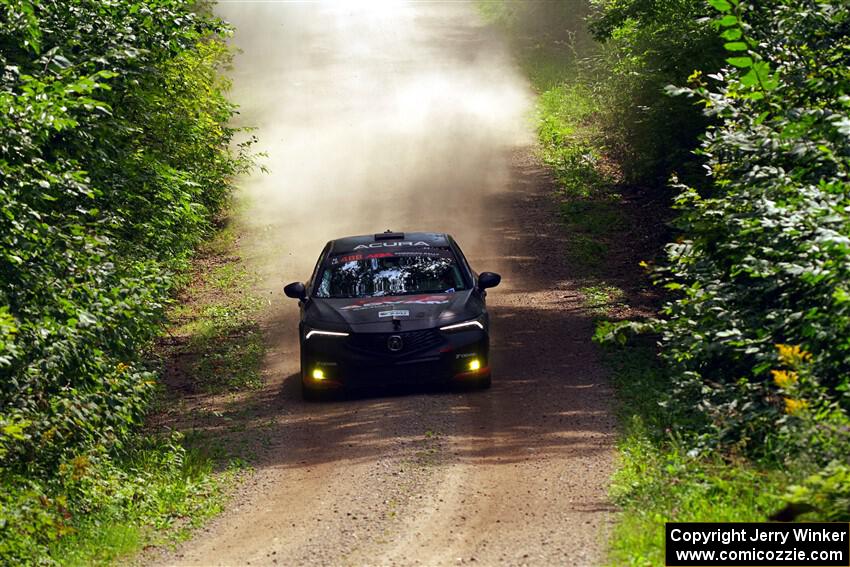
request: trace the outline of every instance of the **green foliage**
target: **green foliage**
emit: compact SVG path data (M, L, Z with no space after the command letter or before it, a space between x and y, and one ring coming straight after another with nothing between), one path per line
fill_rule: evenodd
M764 521L788 500L782 495L793 476L790 471L755 465L740 458L723 458L716 454L701 454L690 449L685 432L700 426L700 415L675 414L661 404L671 386L671 376L651 345L633 341L621 348L606 347L605 359L610 366L618 400L617 408L622 430L618 442L619 463L610 488L611 498L622 510L612 536L609 560L610 565L663 565L664 522L672 521Z
M144 491L176 489L182 464L168 460L187 456L179 447L159 448L151 453L137 449L132 435L143 418L156 376L143 360L151 340L162 331L164 311L194 247L210 232L212 219L228 203L230 179L250 165L244 145L229 150L236 131L226 125L236 110L224 97L228 86L218 70L229 61L226 26L190 0L132 1L106 0L0 0L0 405L0 481L3 487L0 529L0 562L44 562L49 550L62 548L62 541L82 529L82 517L100 518L105 509L127 519L155 516L149 505L164 513L163 496ZM136 468L134 459L153 454L166 461L146 463L153 469ZM194 500L189 489L173 496L172 504Z
M780 420L778 427L784 440L783 450L793 457L785 463L753 462L729 452L693 450L687 433L703 426L704 421L698 413L674 412L659 402L665 399L671 386L671 375L655 354L655 350L633 341L624 347L606 351L618 397L618 409L623 430L618 443L620 463L612 481L611 498L623 509L611 540L610 565L634 565L663 564L664 523L670 521L765 521L785 506L797 506L806 513L797 519L847 521L850 486L847 463L848 444L824 429L828 424L847 435L847 419L835 414L825 420L823 409L815 403L790 405L796 410ZM794 364L797 371L777 371L775 382L784 396L801 401L813 394L813 385L807 382L803 351L789 347L783 349L781 358ZM817 465L825 459L835 459L821 471Z
M664 96L664 88L670 84L682 84L697 68L710 73L719 68L723 60L723 48L708 20L711 10L704 0L592 0L595 9L591 21L591 29L595 38L604 43L605 47L596 65L601 68L596 90L605 110L601 117L607 150L620 165L627 181L647 185L665 183L672 170L698 180L698 172L691 153L709 121L689 101Z
M662 564L664 521L764 521L785 505L805 505L803 519L847 520L848 500L848 334L848 170L848 7L835 2L802 5L786 0L749 4L731 0L599 0L591 29L605 47L586 51L546 49L552 37L541 33L537 42L519 41L521 65L538 91L538 131L542 159L557 177L572 259L586 265L605 257L611 229L620 223L616 191L621 180L646 185L664 182L673 171L687 184L677 201L680 237L668 246L670 264L658 278L671 295L660 319L599 323L595 339L625 346L609 353L623 431L619 445L621 461L611 494L623 511L612 541L611 564ZM522 39L538 3L489 2L484 12ZM598 285L583 288L587 307L601 317L617 292ZM661 342L661 361L652 349L629 337L650 333ZM698 156L690 155L708 126L712 126ZM663 95L668 84L689 85L688 89L666 89L677 98ZM709 178L697 170L708 161Z
M669 266L660 273L660 281L676 295L665 307L660 328L666 358L678 377L674 400L683 407L701 409L712 421L711 439L736 444L757 455L772 452L777 422L787 413L767 373L778 366L776 344L802 345L812 356L809 373L818 378L818 398L845 412L850 408L850 302L846 283L850 280L850 187L846 178L850 163L850 99L847 94L850 83L849 5L838 2L822 2L802 10L798 2L779 0L758 8L741 3L724 3L719 20L725 37L740 40L727 43L729 65L716 75L713 84L671 90L698 100L719 123L706 134L701 150L714 183L702 190L682 186L677 203L682 240L668 245Z
M227 148L235 132L226 125L235 108L222 95L227 86L217 72L229 57L222 40L227 31L219 21L197 14L189 1L171 0L155 3L82 0L73 2L6 0L0 4L0 158L0 242L0 421L27 425L12 436L4 426L0 444L6 469L49 475L61 461L90 446L121 443L142 415L154 378L138 358L147 341L158 334L174 274L207 231L211 217L226 203L230 178L247 164L243 153L231 154Z
M575 54L559 77L538 45L519 60L541 94L538 105L541 154L564 189L561 210L571 238L586 240L588 258L605 255L605 226L617 222L613 188L621 180L650 186L677 172L677 239L667 246L669 265L655 275L670 297L658 320L600 323L595 338L626 345L628 336L652 332L660 341L663 366L648 349L632 343L611 356L624 431L620 444L621 464L612 493L625 512L613 538L612 564L662 563L663 521L765 520L784 505L805 505L803 519L847 520L850 389L850 288L850 207L847 177L850 164L850 7L844 2L801 3L784 0L757 3L734 0L601 0L594 2L593 34L605 44L602 50ZM503 3L489 14L503 25L519 27L529 17L518 3ZM599 287L583 289L593 307L607 294Z
M784 500L794 504L801 504L811 507L808 515L801 518L806 519L840 522L850 521L850 466L844 461L834 460L821 470L806 477L800 484L790 486Z
M478 0L479 10L486 19L505 29L516 48L518 61L540 96L540 126L544 158L568 189L592 187L611 181L606 175L597 176L610 168L599 167L600 161L614 161L625 182L645 186L664 185L672 171L693 182L703 179L698 161L691 155L710 120L690 101L663 95L667 84L684 84L698 68L707 73L717 71L723 64L725 49L709 17L713 9L703 0L590 0L579 2L524 2L508 0ZM572 131L562 129L564 112L575 118L585 136L578 140Z
M106 564L156 540L156 533L167 527L180 527L169 537L177 537L217 511L221 503L221 482L210 475L212 462L198 451L184 449L178 437L168 440L149 438L137 439L123 451L110 453L104 447L97 447L60 464L57 476L46 481L4 473L0 508L0 557L9 564L79 565Z
M693 74L690 88L670 88L670 92L699 102L713 122L700 148L712 181L699 187L680 186L678 227L683 236L667 246L669 265L656 274L671 295L660 320L601 325L596 333L599 340L624 342L627 332L658 331L671 387L651 396L669 425L657 420L647 429L628 425L621 449L624 461L613 492L626 511L614 537L613 556L617 563L661 562L660 528L665 520L764 520L781 508L795 511L802 520L848 520L850 425L847 290L850 250L848 109L850 8L845 3L825 2L804 6L785 0L756 5L720 0L710 2L721 13L714 21L727 50L726 67L705 80L700 73ZM622 401L645 417L649 404L636 405L628 397Z
M710 85L697 73L690 88L669 90L700 102L717 125L709 129L700 149L713 183L699 188L681 186L678 226L683 237L668 246L669 265L657 275L672 295L659 321L605 325L596 335L608 339L622 338L624 332L652 330L661 333L661 351L672 380L672 396L659 391L655 401L663 400L666 418L676 425L666 439L654 434L623 439L624 465L615 482L615 494L626 512L615 537L613 554L618 563L660 561L659 528L666 520L763 520L783 506L800 514L799 519L848 520L850 429L848 393L848 309L846 302L850 249L848 112L850 8L845 3L826 2L805 6L783 0L756 7L732 0L711 2L720 14L715 21L728 52L727 67L714 75ZM641 447L676 464L671 470L660 461L638 476L632 454ZM759 487L754 500L747 491ZM657 533L646 538L648 525Z
M610 488L611 499L622 509L610 543L609 560L610 565L650 565L663 564L664 523L668 521L764 521L787 500L782 497L791 476L789 472L751 464L742 459L724 459L715 454L702 454L691 450L683 434L699 425L699 416L676 415L660 404L671 387L671 376L651 344L632 341L622 348L605 347L604 359L609 365L617 396L617 411L621 427L618 443L619 464Z

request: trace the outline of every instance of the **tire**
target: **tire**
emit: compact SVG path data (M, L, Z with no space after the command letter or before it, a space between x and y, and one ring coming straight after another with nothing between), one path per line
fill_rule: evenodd
M452 389L456 391L466 392L482 390L488 390L491 386L491 376L486 376L488 377L481 378L474 381L469 380L463 381L457 381L457 380L450 382Z
M302 381L302 400L310 402L318 402L323 400L325 392L308 386Z

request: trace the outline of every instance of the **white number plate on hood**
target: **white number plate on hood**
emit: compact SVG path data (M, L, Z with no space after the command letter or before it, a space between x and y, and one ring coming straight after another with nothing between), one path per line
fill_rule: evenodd
M378 313L379 318L392 317L408 317L411 313L407 310L393 310L389 311L382 311Z

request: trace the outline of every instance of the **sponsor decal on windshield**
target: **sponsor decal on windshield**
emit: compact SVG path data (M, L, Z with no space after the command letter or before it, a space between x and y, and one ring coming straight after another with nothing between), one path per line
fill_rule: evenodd
M410 313L409 310L393 310L389 311L382 311L378 313L379 318L391 317L395 318L396 317L409 317Z
M444 257L447 258L453 258L450 252L446 250L432 249L428 250L424 250L404 251L400 250L387 255L395 257L417 257L440 258Z
M339 256L332 258L331 262L332 264L353 262L354 261L359 261L364 259L364 256L361 254L348 254L350 255Z
M366 260L393 258L424 257L427 258L445 258L453 260L454 256L450 250L437 248L430 248L426 249L419 248L415 249L402 249L390 251L375 251L364 254L363 252L349 252L344 254L330 257L329 263L333 266Z
M405 247L417 247L421 246L425 247L429 247L429 243L422 241L393 241L389 242L376 242L354 246L354 250L374 248Z
M363 299L359 300L352 304L340 308L340 310L355 311L385 307L393 307L399 305L435 305L446 304L450 302L449 298L442 295L424 295L426 296L394 297L388 297L379 299L373 298Z

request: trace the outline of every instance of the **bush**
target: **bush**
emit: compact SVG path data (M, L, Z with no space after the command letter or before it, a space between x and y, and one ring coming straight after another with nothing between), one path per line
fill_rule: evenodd
M850 163L850 68L845 64L850 58L850 6L842 2L822 2L801 8L798 2L779 0L757 6L731 0L710 0L718 10L728 53L728 66L707 80L696 74L693 87L671 90L699 101L718 124L710 129L700 148L713 182L703 190L682 186L677 202L682 239L668 245L669 266L661 272L661 280L676 296L663 308L662 339L664 354L677 378L674 400L684 411L697 407L711 419L710 439L736 445L754 455L770 455L777 446L776 424L794 411L777 394L769 371L780 367L776 344L797 345L810 354L808 375L817 377L817 402L845 412L850 408L850 287L850 187L846 178Z
M193 10L194 3L184 0L165 0L161 2L81 0L75 2L2 0L0 6L0 155L0 393L0 448L4 469L17 473L50 476L60 463L97 445L116 446L125 440L142 416L155 377L139 360L146 343L158 333L175 274L209 228L211 219L227 201L230 177L246 166L245 154L227 150L235 131L226 125L235 108L222 95L227 87L217 72L229 56L222 40L228 31L221 22Z
M0 321L0 563L51 563L49 556L92 521L168 522L168 516L202 497L210 475L186 471L186 452L174 443L148 448L133 435L142 421L156 376L143 360L150 341L161 332L165 307L194 246L211 230L211 221L227 203L231 177L249 165L244 146L229 150L235 131L226 125L236 110L223 96L228 86L218 71L228 60L226 26L189 0L134 1L118 0L0 0Z
M594 37L606 45L596 66L604 70L596 89L605 109L601 116L601 126L609 152L619 164L628 182L652 186L666 183L671 171L678 171L696 182L701 176L692 154L711 119L688 101L664 96L664 88L670 84L682 84L697 68L709 72L719 69L723 61L722 43L708 20L711 9L704 0L649 1L645 0L593 0L594 11L590 27Z

